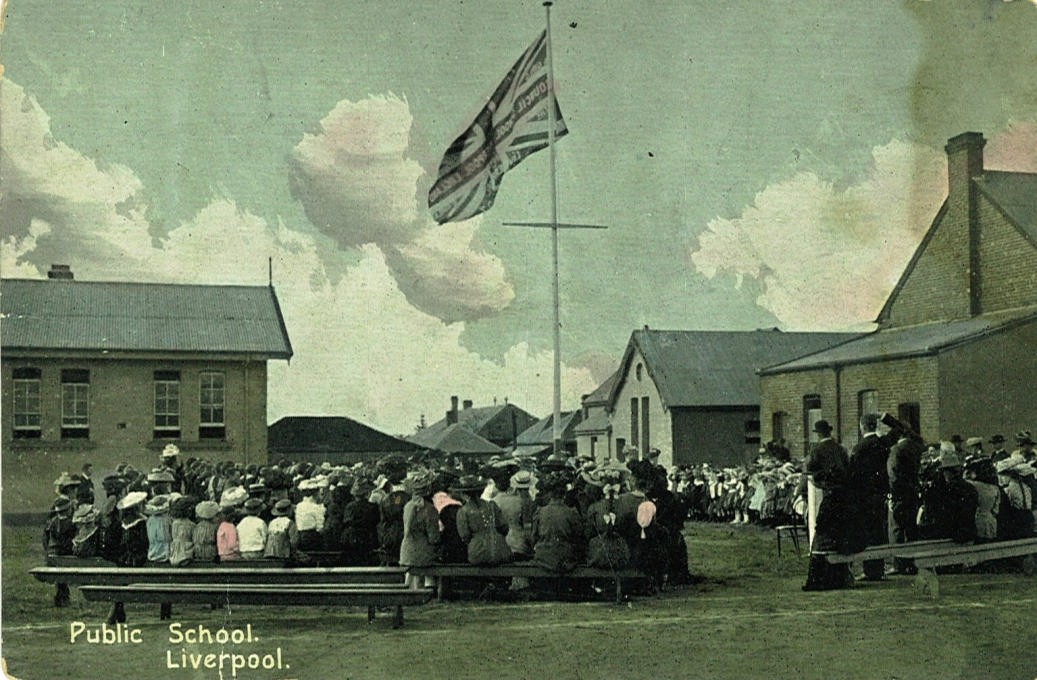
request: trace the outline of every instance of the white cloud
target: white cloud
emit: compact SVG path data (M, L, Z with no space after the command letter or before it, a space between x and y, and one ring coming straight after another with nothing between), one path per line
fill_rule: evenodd
M373 96L358 102L343 100L321 121L319 132L305 135L291 155L291 182L293 195L300 201L311 223L345 249L376 243L386 255L386 262L412 305L447 322L478 319L495 313L507 306L515 296L501 260L472 246L478 219L459 225L437 226L419 206L418 194L423 172L419 164L407 157L413 120L406 100L391 96Z
M695 266L709 278L725 271L759 280L764 289L756 302L776 315L787 328L816 330L850 328L874 318L932 220L945 194L946 160L941 152L897 140L873 150L874 168L863 182L840 191L811 173L800 173L759 193L751 206L735 219L714 219L699 237L699 248L691 254Z

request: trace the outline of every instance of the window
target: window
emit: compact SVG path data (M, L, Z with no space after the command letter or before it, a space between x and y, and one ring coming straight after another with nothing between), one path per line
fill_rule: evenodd
M898 418L901 422L905 423L911 427L915 433L921 433L920 422L920 404L917 402L906 402L898 405Z
M813 394L803 396L804 443L804 450L809 450L809 445L819 441L819 436L814 430L814 424L823 418L822 413L820 395Z
M760 424L760 420L754 419L745 421L744 429L745 444L759 444L761 441Z
M180 371L154 371L155 395L155 424L153 434L153 439L179 439L181 435L180 424Z
M616 438L616 449L617 457L622 456L626 447L626 440L622 438Z
M200 406L199 439L225 439L224 409L224 372L201 372L200 377Z
M631 446L637 447L640 441L639 428L639 401L637 397L632 397L630 400L631 418L631 429L630 438Z
M771 439L775 442L787 439L788 431L788 413L783 411L772 412L772 434Z
M41 412L40 397L41 371L37 368L14 368L13 373L13 438L18 439L37 439L41 437Z
M643 377L643 364L638 363L635 369L636 381L642 381Z
M879 413L879 408L878 395L876 390L869 390L858 391L858 424L866 413Z
M61 439L89 439L89 370L83 369L61 369L62 405Z
M641 397L641 427L642 445L641 449L646 455L650 447L650 431L649 418L650 414L649 401L649 397Z

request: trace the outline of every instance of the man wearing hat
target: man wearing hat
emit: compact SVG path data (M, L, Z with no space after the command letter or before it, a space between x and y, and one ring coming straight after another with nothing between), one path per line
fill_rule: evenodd
M890 543L905 543L918 539L917 517L919 505L921 459L925 448L923 440L914 431L902 430L896 443L891 447L887 464L890 494L889 539ZM891 574L915 574L917 571L912 561L894 557Z
M848 473L848 482L858 508L857 518L862 536L867 545L884 545L887 541L887 496L890 488L887 467L891 446L897 442L896 429L881 436L878 432L880 413L865 413L860 420L861 438L849 454ZM872 581L884 578L884 560L867 560L863 563L864 579Z
M1035 442L1032 433L1027 429L1016 434L1017 449L1012 454L1020 454L1027 462L1033 462L1037 456L1034 450Z
M994 434L989 441L989 442L994 448L991 454L991 461L996 464L1005 459L1010 455L1004 446L1006 440L1003 434Z
M80 480L79 484L76 490L76 501L78 505L87 504L93 504L95 500L94 482L92 476L93 464L88 462L83 465L79 476Z
M952 442L942 442L938 462L942 483L934 484L923 493L923 510L922 537L928 539L950 539L959 543L974 541L977 535L976 522L976 511L979 502L977 489L963 478L962 462Z
M171 490L180 493L184 492L185 473L179 458L180 456L180 449L174 444L171 443L166 445L160 455L161 466L166 469L172 474L173 478L172 486Z
M820 552L833 550L846 551L852 511L846 488L849 459L846 450L832 437L833 429L828 421L821 419L814 424L813 431L821 437L811 449L804 462L804 473L809 476L814 488L820 492L820 500L817 504L811 541L811 553L806 584L802 587L804 591L828 590L847 587L853 582L848 565L830 565Z

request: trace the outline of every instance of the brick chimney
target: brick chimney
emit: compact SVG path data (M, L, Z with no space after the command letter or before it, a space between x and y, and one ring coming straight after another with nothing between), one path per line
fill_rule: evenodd
M956 222L959 220L967 224L968 242L968 269L969 311L972 316L981 314L981 279L979 249L979 226L977 190L971 179L982 176L984 169L983 149L987 141L980 132L966 132L949 139L945 147L948 160L948 218Z
M447 425L457 424L458 420L458 396L451 396L451 409L446 412L446 421Z
M47 274L48 279L63 280L74 280L74 275L69 265L61 264L52 264L50 269Z
M462 408L465 410L471 409L473 406L473 402L471 399L467 399L462 402Z

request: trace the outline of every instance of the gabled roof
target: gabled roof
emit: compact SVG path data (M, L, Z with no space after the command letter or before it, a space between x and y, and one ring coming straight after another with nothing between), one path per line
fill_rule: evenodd
M982 176L976 177L971 180L980 190L1035 247L1037 247L1037 174L985 170ZM882 323L888 318L892 307L943 220L948 208L946 199L941 206L897 282L884 303L876 319L876 323Z
M284 454L304 452L353 452L362 453L419 451L421 447L405 440L386 434L348 417L320 416L286 416L268 427L268 450Z
M983 192L1022 232L1033 244L1037 246L1037 174L1016 172L988 171L979 177L972 180Z
M472 432L477 433L483 432L490 423L503 414L514 412L525 416L530 420L535 420L534 416L511 403L502 403L490 406L465 408L457 410L457 423ZM443 418L427 426L423 431L432 432L443 432L449 425L446 418Z
M609 417L607 413L604 409L597 409L589 414L588 418L575 427L573 431L575 435L579 436L585 434L595 434L607 431L609 426Z
M643 356L647 373L655 383L665 408L697 407L749 406L760 404L758 369L831 347L861 336L854 333L787 333L777 329L748 331L663 331L644 329L632 333L620 369L621 377L613 387L609 403L613 406L623 383L630 376L630 365L637 351Z
M608 403L612 388L618 379L621 371L617 370L611 375L592 392L582 398L582 404L590 406L599 405Z
M441 430L432 431L431 427L427 427L408 437L407 440L422 447L452 454L502 454L506 450L470 431L460 424L455 423Z
M935 322L906 327L897 327L879 330L831 349L769 367L761 371L761 375L769 375L822 368L883 361L919 356L929 356L1024 324L1037 322L1037 306L1024 309L978 316L963 320L947 322Z
M553 445L553 413L535 423L517 436L516 441L517 446L539 444ZM572 437L572 430L582 419L582 410L561 412L560 423L563 440Z
M0 283L0 311L3 315L2 350L42 350L139 351L232 354L248 354L277 359L290 359L292 349L276 295L271 286L198 285L60 280L3 279Z

